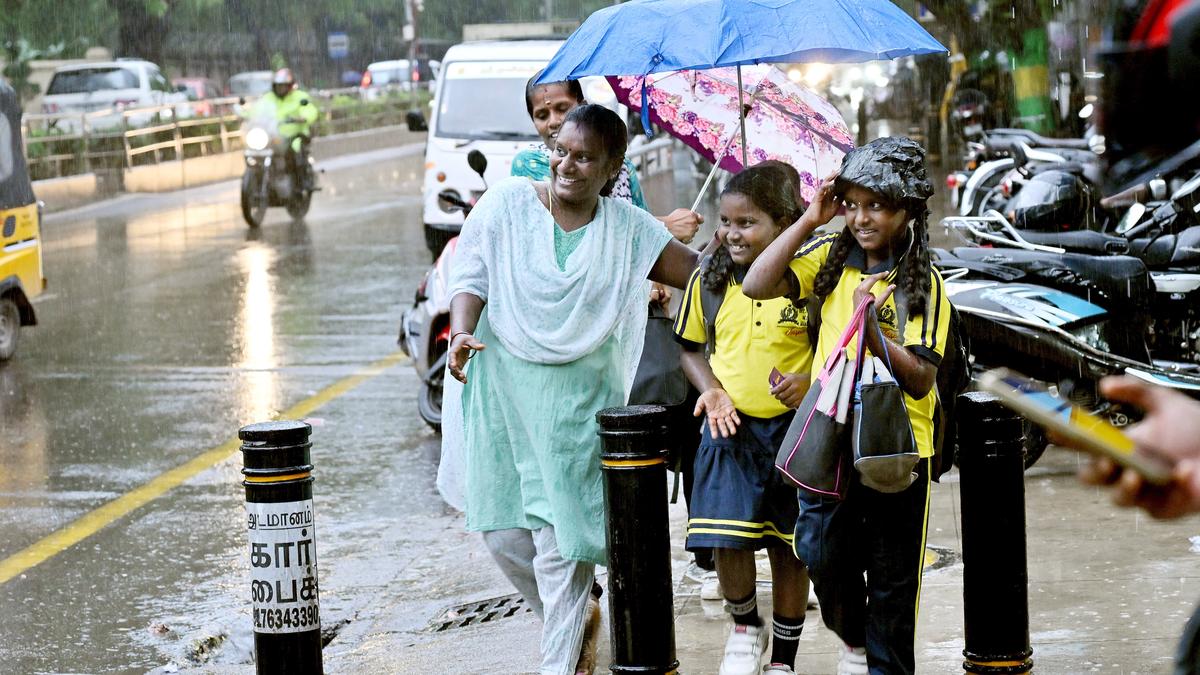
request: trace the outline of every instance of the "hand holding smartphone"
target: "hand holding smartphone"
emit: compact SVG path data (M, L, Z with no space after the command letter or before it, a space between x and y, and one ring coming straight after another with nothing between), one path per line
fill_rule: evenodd
M1171 481L1172 467L1166 460L1138 451L1136 444L1119 429L1100 417L1093 415L1050 393L1043 385L1020 374L1003 367L984 372L979 381L980 388L997 396L1007 406L1067 441L1070 446L1109 458L1120 465L1134 470L1150 484L1165 485Z

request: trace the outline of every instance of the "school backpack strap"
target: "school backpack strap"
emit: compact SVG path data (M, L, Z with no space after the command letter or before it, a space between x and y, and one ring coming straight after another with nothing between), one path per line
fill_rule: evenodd
M701 309L707 332L705 351L705 357L710 359L715 350L716 340L716 332L715 327L717 315L725 297L724 289L720 292L709 289L704 282L703 278L712 259L711 255L704 257L700 264L700 273L699 286Z
M933 415L933 456L931 460L931 478L936 482L955 465L957 453L957 423L956 408L958 396L968 388L971 382L970 363L970 341L956 307L951 302L947 336L942 358L937 370L934 389L936 397ZM902 339L905 332L908 315L908 298L898 285L894 292L897 310L897 327Z
M818 296L814 294L803 300L808 319L807 326L807 331L810 347L815 351L818 345L820 331L822 320L822 314L824 297ZM799 306L799 301L793 299L793 304Z

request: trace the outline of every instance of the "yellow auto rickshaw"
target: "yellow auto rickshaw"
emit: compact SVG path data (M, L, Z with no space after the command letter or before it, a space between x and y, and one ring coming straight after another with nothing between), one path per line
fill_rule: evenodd
M41 232L41 209L34 195L22 147L20 103L13 89L0 79L0 362L10 359L16 351L21 326L36 325L36 317L31 301L43 292L46 284L43 269Z

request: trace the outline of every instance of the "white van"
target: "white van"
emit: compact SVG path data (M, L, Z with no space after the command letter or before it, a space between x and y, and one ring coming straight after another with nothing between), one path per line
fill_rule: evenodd
M423 220L427 245L435 257L447 241L458 234L464 217L458 210L445 210L436 198L439 192L450 189L460 198L473 203L486 188L479 176L467 164L467 153L477 149L487 157L488 166L485 176L489 185L509 176L513 157L520 151L540 141L526 109L524 93L527 80L545 66L563 41L545 40L468 42L451 47L443 59L436 83L425 156ZM604 78L586 78L581 82L586 100L616 109L618 100Z

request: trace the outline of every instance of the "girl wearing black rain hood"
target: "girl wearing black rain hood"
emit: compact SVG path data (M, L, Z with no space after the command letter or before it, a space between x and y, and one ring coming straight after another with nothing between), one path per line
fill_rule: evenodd
M743 294L756 299L815 296L821 302L819 335L813 359L814 376L826 360L858 304L869 294L875 294L877 311L867 316L866 346L872 355L887 355L905 399L920 457L914 482L901 492L884 494L853 479L843 500L816 498L802 493L795 535L795 552L807 565L826 625L842 639L838 674L915 672L914 643L929 499L936 375L946 341L950 312L940 275L930 264L927 225L927 201L933 191L924 166L924 149L907 138L880 138L846 154L840 171L823 182L816 197L797 225L787 229L757 258L744 279ZM846 224L840 232L807 240L812 231L833 218L844 206Z

